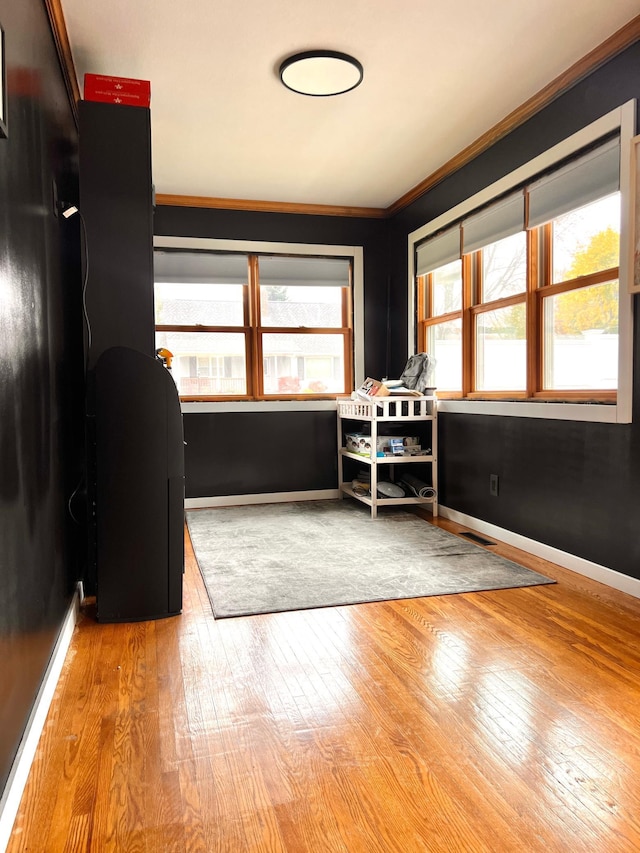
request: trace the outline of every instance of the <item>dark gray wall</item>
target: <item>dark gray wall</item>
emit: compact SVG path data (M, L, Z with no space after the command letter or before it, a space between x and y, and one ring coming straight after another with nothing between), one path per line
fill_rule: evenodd
M2 345L0 365L0 792L4 786L70 598L71 583L79 574L83 546L66 506L82 475L82 352L78 221L55 218L52 205L54 178L61 198L77 198L76 160L77 138L43 0L13 0L0 8L0 20L5 31L9 139L0 139L0 334Z
M337 485L336 428L336 412L286 411L288 412L196 414L184 415L187 497L207 497L223 495L260 494L314 490L335 489Z
M190 414L184 415L186 480L186 497L194 497L314 490L337 487L336 438L336 418L333 412ZM386 372L387 274L387 221L355 218L198 209L160 206L155 211L154 230L155 235L337 245L361 245L364 249L365 334L365 374L381 377Z
M473 415L443 414L440 419L440 501L445 505L635 577L640 577L640 551L635 520L640 512L640 430L638 404L640 399L639 334L636 328L635 343L634 425L612 425ZM523 125L398 214L390 223L393 323L392 338L396 370L402 365L406 350L407 270L407 237L410 232L449 209L594 120L632 98L640 98L640 43L635 44L571 89ZM500 475L500 497L489 496L489 473Z

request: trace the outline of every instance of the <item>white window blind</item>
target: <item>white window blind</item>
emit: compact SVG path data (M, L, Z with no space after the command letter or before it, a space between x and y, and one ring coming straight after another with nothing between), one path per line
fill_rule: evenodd
M419 245L416 250L416 274L420 276L432 271L461 257L460 248L460 229L457 225Z
M156 282L195 284L199 283L224 284L247 284L248 276L248 256L244 254L222 254L210 252L191 252L154 250L154 278Z
M578 158L567 165L533 183L529 188L529 228L536 227L550 221L563 214L617 191L620 185L620 141L616 138Z
M463 221L462 227L463 233L463 252L467 254L524 230L524 191L518 191L472 215Z
M350 282L350 260L340 258L285 257L259 256L259 282L261 286L329 286L348 287Z

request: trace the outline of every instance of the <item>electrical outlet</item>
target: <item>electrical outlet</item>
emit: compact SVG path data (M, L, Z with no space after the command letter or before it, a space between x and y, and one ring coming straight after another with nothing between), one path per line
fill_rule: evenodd
M490 495L497 497L499 493L499 476L496 474L490 474Z

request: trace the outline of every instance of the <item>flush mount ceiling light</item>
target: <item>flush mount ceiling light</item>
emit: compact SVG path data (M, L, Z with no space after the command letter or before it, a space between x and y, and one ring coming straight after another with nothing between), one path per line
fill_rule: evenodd
M313 50L291 55L280 64L279 74L283 84L292 91L309 96L322 97L337 95L347 92L357 87L363 79L363 67L354 57L339 52L326 50Z

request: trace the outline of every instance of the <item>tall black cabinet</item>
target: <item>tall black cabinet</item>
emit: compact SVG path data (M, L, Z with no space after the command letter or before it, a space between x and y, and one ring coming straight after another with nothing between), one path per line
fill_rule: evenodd
M84 101L80 102L80 209L83 233L86 317L88 492L90 523L90 556L86 590L96 594L98 620L105 621L130 621L159 618L180 612L182 603L184 476L182 425L178 395L170 374L154 357L153 274L153 222L150 111L143 108Z
M79 105L79 121L80 211L84 222L85 260L88 270L86 293L86 307L90 325L89 369L93 368L103 351L113 346L126 346L150 356L154 354L153 289L153 219L150 111L145 108L81 101Z

